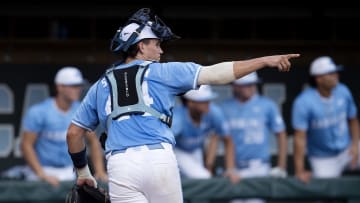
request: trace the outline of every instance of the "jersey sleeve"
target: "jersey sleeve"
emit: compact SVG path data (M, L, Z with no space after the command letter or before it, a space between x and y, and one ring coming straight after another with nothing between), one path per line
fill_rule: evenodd
M34 132L35 133L39 133L43 128L43 113L41 113L41 108L40 110L39 106L33 106L31 107L30 107L25 116L23 122L23 129L26 131Z
M167 63L162 63L162 68L161 77L164 83L172 89L175 95L186 92L189 90L198 88L197 81L201 66L197 64L190 62L171 62Z
M273 132L277 133L281 132L285 130L285 126L284 121L282 117L278 108L274 102L270 101L269 101L268 105L269 109L268 114L268 126Z
M98 88L102 88L101 87L97 81L89 90L86 95L82 101L73 118L72 123L80 127L91 131L95 130L99 123L99 121L97 113L97 94Z
M309 126L308 125L309 116L309 112L305 103L302 98L297 98L294 103L292 107L292 127L296 130L307 130Z
M210 110L212 118L212 123L215 129L216 134L222 136L229 136L230 134L229 129L227 128L225 116L220 107L214 104L210 104Z

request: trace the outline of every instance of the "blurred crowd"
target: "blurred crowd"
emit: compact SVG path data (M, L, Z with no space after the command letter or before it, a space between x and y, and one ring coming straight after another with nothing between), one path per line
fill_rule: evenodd
M359 147L359 127L357 107L351 92L347 86L339 81L339 75L342 67L336 64L330 56L321 56L313 60L309 65L309 81L293 102L291 114L291 126L294 131L293 137L294 141L293 163L287 163L288 153L288 137L283 116L279 108L272 99L260 94L258 88L262 80L255 71L235 81L230 85L233 96L229 98L225 98L220 102L213 102L219 96L210 85L202 85L196 90L192 90L179 97L179 101L173 110L172 130L176 140L175 153L179 166L182 178L204 179L219 176L228 177L233 184L246 178L270 176L280 178L288 177L288 172L289 165L293 165L295 177L302 181L307 182L312 178L329 178L340 177L345 171L360 170ZM66 143L66 131L76 110L79 106L81 89L84 83L84 78L78 68L69 66L59 70L55 76L54 81L56 89L56 95L30 107L23 119L21 149L27 165L20 168L26 180L45 181L54 186L58 185L60 181L75 180L75 175ZM98 134L91 132L86 135L87 143L90 149L91 165L96 179L107 182L106 165ZM275 162L271 160L270 144L271 136L275 136L277 153ZM218 171L219 165L217 161L219 146L223 146L224 161L220 162L222 170ZM3 178L11 175L11 169L2 173ZM245 200L252 202L262 202L258 199ZM241 202L239 199L232 202Z

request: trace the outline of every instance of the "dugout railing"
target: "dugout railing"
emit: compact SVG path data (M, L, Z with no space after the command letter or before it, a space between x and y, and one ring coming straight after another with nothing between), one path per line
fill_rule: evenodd
M215 178L203 180L185 179L182 180L183 192L185 201L191 203L201 203L205 202L218 203L224 203L234 198L247 198L254 197L263 198L271 202L317 202L320 200L323 202L347 202L351 203L360 202L360 176L346 176L346 177L330 179L312 179L309 183L305 184L294 178L256 178L244 179L240 182L236 184L230 183L227 179L221 178ZM48 202L57 203L64 202L66 194L69 192L74 182L62 182L59 187L52 187L43 182L27 182L16 180L2 180L0 183L0 203L21 202ZM106 187L105 183L100 185Z

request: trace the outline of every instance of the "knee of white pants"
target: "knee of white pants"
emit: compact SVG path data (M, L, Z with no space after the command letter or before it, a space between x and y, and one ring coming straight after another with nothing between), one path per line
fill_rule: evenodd
M341 173L340 173L335 169L336 170L332 169L325 169L315 168L317 169L313 169L313 176L317 178L328 178L339 177Z
M194 167L193 170L191 170L183 171L183 173L187 178L191 178L206 179L210 178L211 176L210 172L206 169L205 168L201 168L201 166L199 167ZM181 168L180 169L181 171Z
M261 177L269 175L270 169L270 165L267 163L260 163L262 164L251 165L247 168L238 170L238 175L239 173L240 177L246 178L257 177Z
M340 176L342 171L342 167L337 163L336 157L332 158L310 158L310 162L312 169L313 176L317 178L329 178L338 177Z
M211 176L210 172L204 167L203 160L202 158L199 158L199 153L201 153L201 151L187 152L177 149L175 149L175 153L181 173L188 178L210 178Z
M68 181L75 180L76 176L72 166L65 167L61 168L50 167L44 166L43 169L45 174L49 176L53 176L60 180L61 181ZM27 180L32 181L39 181L40 179L33 171L30 167L27 166L24 171L25 171L25 175Z
M76 176L74 170L73 171L73 166L67 166L69 167L58 168L48 167L44 167L44 172L48 175L54 176L58 178L61 181L66 181L75 180Z

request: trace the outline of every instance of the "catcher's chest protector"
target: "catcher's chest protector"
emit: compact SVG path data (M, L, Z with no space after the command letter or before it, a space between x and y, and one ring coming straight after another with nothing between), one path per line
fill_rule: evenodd
M110 85L111 99L111 106L112 110L111 114L107 117L107 129L109 129L112 120L115 120L120 117L125 115L149 113L151 115L158 118L163 122L170 126L171 124L172 117L159 112L145 103L143 98L142 87L141 85L143 81L144 75L151 61L146 61L139 65L121 69L112 68L107 71L105 77Z

